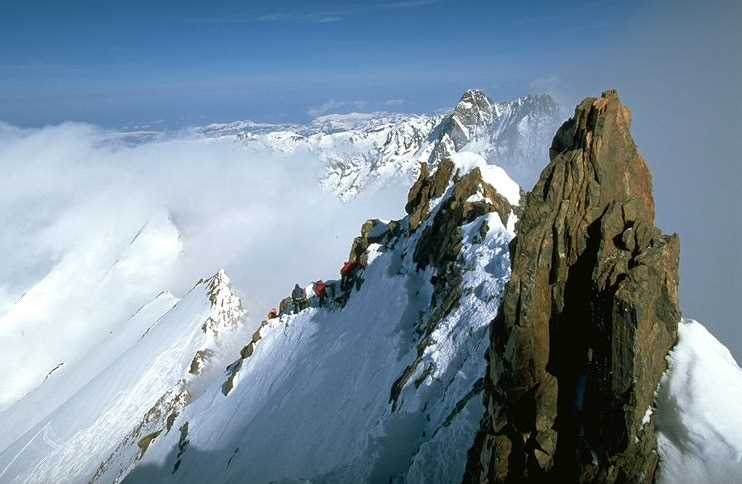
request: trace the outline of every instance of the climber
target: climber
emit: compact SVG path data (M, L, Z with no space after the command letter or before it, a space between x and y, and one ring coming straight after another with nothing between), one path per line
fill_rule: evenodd
M313 285L314 292L318 299L319 306L322 307L325 300L326 296L327 285L321 280L317 280Z
M341 275L341 289L345 291L349 288L349 282L351 277L357 266L356 262L350 261L346 261L343 265L340 271Z
M296 283L291 295L293 303L294 309L294 313L300 312L306 305L307 300L305 290Z
M279 315L289 314L291 312L292 302L292 298L290 297L285 297L287 298L282 299L279 304Z
M277 317L278 317L278 313L276 309L274 308L273 308L268 312L267 319L273 319Z

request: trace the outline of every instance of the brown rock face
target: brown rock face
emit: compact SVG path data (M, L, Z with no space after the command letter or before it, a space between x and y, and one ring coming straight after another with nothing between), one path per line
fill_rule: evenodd
M421 163L421 168L419 176L417 180L412 187L408 194L408 202L405 208L410 217L410 229L414 231L428 214L428 205L430 201L443 195L455 168L454 164L451 160L445 159L439 165L437 169L431 177L427 163Z
M597 98L588 98L578 105L574 116L558 130L550 150L551 160L533 191L528 194L511 251L512 275L498 317L493 323L489 367L485 388L487 410L466 468L465 482L652 482L658 461L651 406L659 379L666 367L665 356L676 341L680 312L677 297L679 245L678 237L662 235L654 224L654 203L651 191L651 175L630 134L631 115L613 90Z
M461 175L451 159L443 159L435 172L431 174L426 164L422 164L419 178L410 190L406 210L409 216L409 231L422 230L413 257L419 269L432 266L437 269L431 306L433 311L425 326L415 328L420 337L417 348L418 352L417 358L408 366L392 386L389 400L394 411L397 407L397 402L400 394L418 368L431 341L431 336L439 323L459 302L462 276L458 262L461 250L462 236L460 228L487 213L496 212L505 224L515 209L506 198L497 192L495 188L484 181L479 167ZM446 194L450 185L450 192L434 214L430 212L430 202ZM469 201L470 197L477 194L483 195L483 200ZM482 225L481 230L487 231L486 225ZM422 375L427 376L430 367Z

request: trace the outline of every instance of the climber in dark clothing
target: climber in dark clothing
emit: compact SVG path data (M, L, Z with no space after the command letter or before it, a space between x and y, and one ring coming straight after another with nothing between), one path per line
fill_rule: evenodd
M283 315L288 314L292 311L293 302L291 297L286 297L280 301L278 315Z
M303 309L306 305L306 294L304 289L297 284L296 284L293 290L291 295L294 307L294 313L297 313Z

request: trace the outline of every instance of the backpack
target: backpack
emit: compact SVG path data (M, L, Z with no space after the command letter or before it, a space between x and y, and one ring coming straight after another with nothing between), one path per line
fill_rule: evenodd
M348 261L343 264L343 265L340 272L342 276L346 276L350 274L352 272L356 265L353 261Z
M326 294L326 285L323 281L319 280L314 283L314 284L313 288L316 295L320 298L324 298Z

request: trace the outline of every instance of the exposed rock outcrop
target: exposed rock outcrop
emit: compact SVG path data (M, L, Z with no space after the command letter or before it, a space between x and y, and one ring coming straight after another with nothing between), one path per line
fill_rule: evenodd
M390 402L395 409L400 392L419 369L427 347L431 344L431 336L440 321L448 315L458 304L461 296L462 278L461 267L462 227L487 213L496 212L505 225L513 214L515 208L494 187L485 181L479 167L462 174L451 159L443 159L434 172L430 173L426 164L422 164L419 177L408 194L407 210L410 231L421 231L415 247L413 258L419 271L429 267L435 268L431 318L417 328L419 339L417 346L418 355L394 383L390 395ZM485 233L489 228L483 223L479 230ZM427 369L421 373L426 376L432 369Z
M236 330L242 323L245 312L242 307L240 299L235 295L231 289L231 280L223 270L219 270L215 275L205 280L200 280L197 284L205 284L208 297L212 307L212 315L202 324L202 331L215 337L217 337L224 332Z
M630 134L631 115L614 90L605 92L600 98L587 98L576 107L575 115L558 130L550 151L551 161L526 201L511 250L512 274L500 311L493 325L488 375L485 380L486 413L471 453L464 482L652 482L658 461L652 411L655 390L666 367L665 356L676 341L680 312L678 304L679 237L662 235L654 224L654 203L651 190L651 175Z
M441 161L438 167L432 175L427 163L420 163L420 172L418 178L408 193L408 202L405 207L406 211L410 216L409 222L411 230L415 230L429 213L431 201L442 196L445 192L454 170L454 164L449 158Z
M350 252L348 260L362 267L366 266L368 262L368 257L367 250L371 244L384 244L389 242L399 234L400 222L396 221L384 222L378 219L368 219L362 226L360 235L354 239Z

